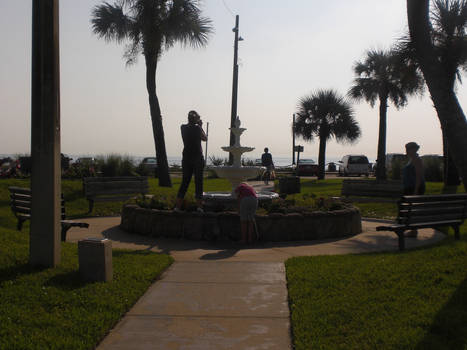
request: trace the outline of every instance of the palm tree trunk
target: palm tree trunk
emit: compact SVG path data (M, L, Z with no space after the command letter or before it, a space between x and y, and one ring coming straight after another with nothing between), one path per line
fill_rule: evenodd
M151 118L157 162L159 182L159 186L166 187L171 187L172 185L169 173L168 163L166 151L164 133L161 112L156 90L156 76L157 62L149 57L145 57L146 61L146 82L148 94Z
M318 167L318 179L320 180L324 180L325 178L325 160L326 144L327 138L324 136L320 136L319 150Z
M378 143L377 158L377 162L376 181L382 181L386 180L386 169L385 165L386 161L386 132L387 126L387 101L388 97L384 95L380 96L379 117L379 130Z
M418 60L441 124L444 128L445 134L450 152L463 180L464 186L467 190L467 153L464 151L467 150L467 122L454 90L445 88L449 83L443 70L436 58L430 35L429 8L429 0L407 0L407 4L408 20L410 33L415 49Z

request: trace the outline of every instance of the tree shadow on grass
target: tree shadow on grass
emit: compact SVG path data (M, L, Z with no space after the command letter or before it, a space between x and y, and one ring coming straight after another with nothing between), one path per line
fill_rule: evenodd
M55 275L45 282L44 285L54 287L65 291L69 291L79 289L92 282L88 282L83 280L78 270L74 270L66 272Z
M421 341L415 347L416 350L439 349L467 349L467 277L458 287L446 304L442 306L441 310L436 315L430 328Z
M17 264L0 269L0 284L6 281L10 281L16 279L21 276L28 275L40 272L47 268L41 267L35 267L26 262L26 263Z

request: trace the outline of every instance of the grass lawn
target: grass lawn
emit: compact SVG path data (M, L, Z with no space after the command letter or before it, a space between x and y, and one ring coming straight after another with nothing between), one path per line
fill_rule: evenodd
M52 269L32 269L28 264L29 247L28 224L19 232L15 230L16 221L9 207L7 187L12 185L21 186L29 186L28 180L0 180L0 349L92 349L131 307L172 261L170 256L143 251L113 250L113 281L108 283L82 283L78 273L77 244L62 243L62 259L59 267ZM87 202L82 198L81 183L77 181L63 181L63 188L67 204L67 211L76 216L83 215L87 210ZM100 203L96 215L110 215L119 213L122 204L108 203Z
M398 253L293 258L287 261L286 266L294 345L296 350L327 349L467 349L467 232L467 223L461 229L461 241L455 241L452 236L435 246ZM113 251L114 281L110 283L81 283L77 273L77 245L62 242L62 264L56 269L34 270L27 265L28 249L28 223L21 234L15 230L16 221L9 208L7 186L29 186L28 180L0 180L0 349L65 349L91 349L131 306L171 261L170 257L147 252ZM62 185L68 216L75 217L87 216L88 204L82 193L81 180L63 180ZM342 179L331 179L323 181L302 179L302 194L313 194L318 197L339 196ZM396 205L383 203L357 203L364 217L394 218L397 211ZM119 215L122 203L98 203L95 206L92 216ZM173 178L173 188L158 188L156 179L150 179L150 193L174 198L180 182L180 178ZM229 182L221 179L205 179L205 191L230 190ZM427 183L427 193L441 193L441 184ZM192 195L195 187L191 183L188 194Z
M453 240L452 232L446 240L435 246L405 252L336 256L327 256L292 258L286 262L286 268L294 345L296 350L323 349L467 349L467 223L461 229L461 241ZM310 191L318 195L340 195L339 180L328 180L324 182L302 181L302 191ZM393 204L357 203L365 217L395 217L398 208ZM427 183L427 194L441 193L441 184Z

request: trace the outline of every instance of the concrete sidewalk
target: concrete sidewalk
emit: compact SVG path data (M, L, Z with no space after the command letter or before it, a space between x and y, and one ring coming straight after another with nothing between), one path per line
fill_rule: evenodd
M242 246L233 242L220 242L192 241L180 239L156 238L127 233L119 228L120 217L106 217L102 218L90 218L81 220L90 223L89 229L72 228L67 234L67 241L76 242L81 239L91 237L99 237L111 239L113 248L120 248L140 250L149 250L169 254L177 261L199 261L216 260L220 261L267 262L282 262L294 256L353 254L388 251L398 251L398 240L396 234L389 232L377 232L375 228L382 223L373 221L362 221L363 232L358 235L337 239L289 242L270 242L260 243L250 246ZM406 238L406 248L409 249L435 243L445 237L442 233L429 229L419 231L418 238Z
M161 280L152 285L145 294L103 341L98 348L99 350L122 349L159 349L163 350L176 349L218 350L223 349L273 349L282 350L291 349L289 316L284 268L282 263L209 262L208 262L175 262L166 272Z
M84 219L91 225L89 229L72 228L68 234L68 241L73 242L89 237L104 237L111 240L114 248L141 249L169 254L177 260L163 275L160 280L153 284L143 296L99 345L98 350L148 349L181 350L264 349L277 350L292 349L284 261L293 256L351 254L398 250L397 236L390 232L376 232L375 227L381 223L369 221L362 221L363 232L359 235L333 240L263 243L248 247L226 242L191 241L179 239L155 238L125 233L119 227L120 217ZM442 239L445 235L430 229L419 231L419 237L406 239L407 249L434 243Z

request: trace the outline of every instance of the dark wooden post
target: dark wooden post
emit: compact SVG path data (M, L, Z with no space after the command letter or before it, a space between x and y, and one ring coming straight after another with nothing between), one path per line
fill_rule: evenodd
M32 167L31 187L32 191L30 241L30 264L48 267L53 267L60 263L60 193L61 189L60 140L60 116L59 43L59 25L58 0L33 0L32 13L32 90L31 113L31 145Z
M238 52L239 30L239 17L240 16L236 15L236 22L235 27L233 30L235 34L234 43L234 51L233 74L232 97L231 114L231 118L230 127L233 128L235 127L235 123L237 116L237 111L238 89ZM229 145L233 146L235 142L235 138L234 134L230 131L230 138ZM229 165L233 165L233 154L229 152Z

